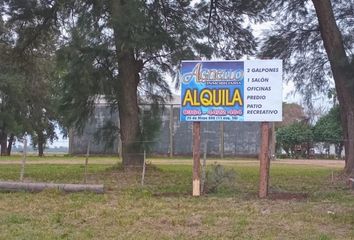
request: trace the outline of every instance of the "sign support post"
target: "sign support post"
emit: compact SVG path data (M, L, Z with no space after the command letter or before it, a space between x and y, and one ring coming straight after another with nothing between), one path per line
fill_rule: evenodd
M245 122L261 122L261 144L259 156L260 166L259 198L263 198L267 197L268 193L270 158L269 146L271 141L270 122L282 121L282 60L275 60L251 60L239 61L235 60L215 61L187 60L181 62L180 78L181 82L181 98L180 121L184 122L193 122L193 196L200 196L201 192L200 179L200 144L201 140L200 129L200 122L230 122L234 121ZM221 135L220 145L221 151L220 155L223 157L223 148L224 142L223 135ZM221 123L220 128L223 134L224 127Z
M200 144L201 140L200 135L200 122L193 122L193 196L200 196Z
M262 122L261 125L261 143L259 157L260 164L260 168L259 197L262 198L266 198L268 195L269 175L270 164L269 151L269 130L270 130L269 126L269 122Z

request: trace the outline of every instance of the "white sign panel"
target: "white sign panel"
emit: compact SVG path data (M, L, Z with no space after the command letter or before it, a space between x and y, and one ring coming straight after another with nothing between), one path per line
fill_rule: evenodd
M244 121L282 121L282 60L252 60L248 61L245 61L244 68Z

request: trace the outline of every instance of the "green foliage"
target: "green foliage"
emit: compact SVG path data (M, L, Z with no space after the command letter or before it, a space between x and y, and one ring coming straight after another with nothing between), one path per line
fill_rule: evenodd
M248 27L249 21L258 23L266 20L267 16L263 10L266 8L268 0L266 1L236 1L222 0L212 1L201 1L196 7L199 15L197 19L199 22L208 39L209 43L208 47L212 50L210 56L213 54L221 57L225 59L238 59L245 55L250 55L254 54L257 46L257 43L249 26Z
M2 1L0 5L1 16L8 16L0 19L0 50L3 57L1 62L0 91L1 106L3 109L0 119L0 129L7 135L20 137L27 133L32 137L32 143L34 147L39 145L45 147L46 142L56 140L55 125L58 118L53 101L53 85L51 79L54 66L52 54L55 47L55 35L51 26L52 22L49 16L55 8L51 9L45 9L44 5L36 1L26 1L26 2L14 0L15 1Z
M314 138L315 142L323 143L328 146L330 144L335 144L336 150L336 157L340 159L341 155L342 149L344 145L343 131L342 129L340 117L340 111L339 106L335 106L325 115L318 120L313 128Z
M141 110L143 116L142 117L142 140L144 145L144 149L148 151L149 153L154 144L156 144L156 138L157 138L159 133L160 133L161 124L162 124L161 114L164 109L161 109L158 105L154 104L153 105L149 105L149 109L145 110L145 109L144 105Z
M278 144L286 151L288 155L291 153L293 154L295 150L295 146L310 143L313 141L313 134L311 129L309 125L299 122L297 122L277 129L276 134L276 139Z
M33 56L32 70L31 70L30 74L34 75L33 78L27 79L30 85L26 88L29 90L27 95L27 103L29 111L27 119L29 123L26 130L31 137L33 147L45 148L46 144L50 142L52 143L57 137L55 129L59 120L59 116L57 112L56 101L53 94L55 90L52 75L54 68L54 63L48 52L46 56Z
M327 114L319 119L316 123L313 129L314 136L314 140L317 142L323 142L337 144L342 142L343 140L343 135L340 118L340 111L339 106L336 106L331 109Z
M104 146L105 150L111 149L114 147L114 143L115 143L119 136L119 130L117 126L113 121L109 120L107 121L106 121L102 127L98 129L97 130L94 134L94 136L95 142L100 143L100 142L104 143Z
M120 54L128 49L134 51L136 61L143 64L141 69L136 68L136 73L139 77L139 94L142 100L160 103L169 99L171 93L163 73L167 71L172 73L176 64L181 58L194 55L190 46L200 34L192 18L193 12L188 2L180 2L168 3L135 1L128 1L123 4L114 4L109 1L102 1L98 3L79 4L73 13L79 20L70 23L67 27L70 32L70 37L57 54L60 68L58 74L61 88L63 93L61 110L67 118L69 125L74 124L78 127L82 126L88 117L92 114L95 101L99 95L104 95L106 100L110 103L113 109L117 109L118 98L121 94L119 68ZM119 9L112 14L110 10L114 5L119 5ZM100 20L100 24L96 23Z
M0 131L6 135L12 133L16 135L23 132L23 125L25 122L26 112L26 102L24 94L26 91L25 81L25 77L21 71L19 71L19 67L16 63L16 57L14 57L14 51L9 42L4 41L4 42L0 44L0 55L2 56L0 60Z

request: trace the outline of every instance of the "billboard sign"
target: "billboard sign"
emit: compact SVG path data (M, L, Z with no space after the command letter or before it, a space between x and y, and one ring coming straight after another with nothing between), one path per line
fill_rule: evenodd
M182 61L182 66L180 71L181 91L181 106L180 121L282 121L282 60L246 60L244 61Z

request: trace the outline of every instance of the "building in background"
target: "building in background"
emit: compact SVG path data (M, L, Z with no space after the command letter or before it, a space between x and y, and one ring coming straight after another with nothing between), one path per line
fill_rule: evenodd
M255 157L258 155L260 138L260 123L256 122L201 122L201 133L202 153L206 149L208 156ZM192 156L192 122L179 122L180 99L176 96L172 101L166 104L161 115L161 126L156 138L148 144L151 146L150 154L154 155L171 156ZM90 142L90 154L107 155L115 155L120 153L120 144L119 135L117 134L111 146L107 146L103 141L97 142L94 137L97 130L105 126L106 122L114 123L119 126L118 112L112 112L106 102L100 100L97 104L93 115L84 128L81 136L76 130L71 130L69 134L69 153L75 155L85 154ZM149 104L140 105L144 110L144 114L149 114Z

